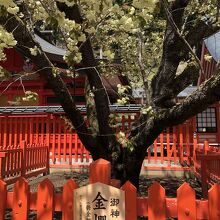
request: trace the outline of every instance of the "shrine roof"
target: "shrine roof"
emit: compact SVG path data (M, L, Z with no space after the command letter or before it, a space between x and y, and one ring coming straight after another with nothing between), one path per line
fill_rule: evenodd
M213 58L217 63L220 58L220 31L219 31L214 34L210 36L204 40L206 47Z
M50 43L42 38L35 34L35 38L40 45L43 51L47 53L58 55L60 56L64 56L66 52L66 50L58 47Z
M15 106L9 106L5 107L0 107L0 114L20 114L43 113L64 113L64 111L62 107L60 106ZM110 105L110 108L111 112L136 112L140 110L141 106L140 104L131 104L129 105L124 105L126 106L120 105ZM85 105L78 105L77 108L83 113L87 112L86 111L86 109Z

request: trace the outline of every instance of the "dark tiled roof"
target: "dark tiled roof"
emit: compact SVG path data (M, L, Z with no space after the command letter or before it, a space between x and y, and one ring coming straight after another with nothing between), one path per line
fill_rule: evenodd
M6 107L0 107L0 114L20 114L39 113L62 113L64 112L62 107L60 106L18 106L14 107L8 106ZM110 110L113 112L132 112L139 111L141 107L141 105L136 105L132 104L130 105L124 105L126 106L120 105L112 105L110 106ZM86 111L86 107L83 105L78 105L77 108L83 113L87 112Z

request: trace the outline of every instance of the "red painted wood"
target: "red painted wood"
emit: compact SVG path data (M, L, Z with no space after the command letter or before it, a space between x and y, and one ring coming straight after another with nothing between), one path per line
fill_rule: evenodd
M110 185L111 169L111 165L109 161L103 159L99 159L90 164L90 176L89 181L90 183L94 183L98 182L103 183L109 185Z
M49 146L50 144L50 138L51 132L50 134L51 129L51 125L49 117L49 115L47 115L46 124L46 145Z
M220 185L215 184L209 191L208 195L209 203L209 219L212 220L219 220L220 218L220 205L219 207L220 201Z
M40 144L36 145L38 144L29 145L27 146L25 142L23 142L21 147L19 146L9 146L4 150L5 152L0 151L0 175L4 178L8 178L5 180L8 184L16 181L20 175L24 177L30 177L35 175L39 175L41 173L48 172L49 170L49 153L46 145ZM4 156L2 159L2 155L4 152ZM17 177L14 176L16 175Z
M161 160L162 165L164 162L164 147L163 142L164 136L163 138L163 133L161 133L160 136L160 146Z
M173 127L173 148L174 160L174 164L177 164L177 138L176 131L177 127Z
M196 205L195 194L195 190L194 190L190 187L188 183L185 183L179 187L177 191L177 202L178 216L178 220L196 220Z
M28 122L28 118L24 118L24 140L27 142L29 142L28 138L29 136L28 137L29 130L29 126L28 128L29 123Z
M25 141L24 140L21 144L22 154L22 162L21 160L22 165L21 168L22 166L21 175L21 176L25 176L26 172L26 165L27 151L27 146Z
M154 160L156 163L157 159L157 139L155 139L153 144L154 154Z
M172 154L170 143L170 132L168 127L166 130L166 135L167 149L167 155L168 159L167 157L168 163L169 168L171 166L171 162L172 158L171 160Z
M186 124L186 152L187 156L186 154L187 158L187 162L189 166L190 164L190 137L189 130L189 126L190 125Z
M179 125L179 149L180 147L179 151L181 151L179 153L180 161L182 164L183 160L183 126L181 125Z
M62 198L62 220L74 220L74 211L76 210L73 210L74 206L74 195L73 190L78 188L78 187L74 180L70 180L64 185L63 189Z
M165 194L165 190L159 183L155 182L154 184L149 187L148 192L148 216L149 220L165 220L166 218L166 209Z
M73 143L72 145L74 138L73 140L73 135L70 130L69 137L69 165L72 165L73 155L73 151L72 153L73 147Z
M12 145L12 138L13 128L12 124L13 122L11 118L8 119L9 127L9 139L8 144L11 145Z
M207 139L204 143L204 153L207 154L209 150L209 143Z
M40 138L40 143L44 143L44 139L45 129L45 118L41 118L40 125L41 123L41 127Z
M63 156L65 163L67 159L67 145L68 147L67 140L67 130L65 125L64 130L64 142L62 147L63 149L64 156Z
M219 213L220 185L217 185L209 191L209 202L206 200L199 200L195 201L195 192L185 183L178 189L177 198L165 198L165 193L163 188L157 183L152 185L149 189L149 197L136 197L136 189L130 183L126 183L122 188L130 194L126 194L126 203L128 203L128 208L126 205L126 216L130 219L135 219L139 216L148 216L149 220L155 219L176 218L180 219L215 220L219 219ZM51 219L51 212L56 211L62 211L62 215L63 219L71 219L73 214L72 210L73 204L73 188L77 187L73 180L69 180L64 187L63 192L54 194L52 183L48 180L44 180L39 186L41 186L41 192L39 192L39 187L37 193L27 193L28 199L29 209L36 210L38 214L41 209L41 215L36 219ZM14 199L15 196L13 192L7 192L7 200L4 204L4 207L11 209L13 208L15 200ZM25 209L18 209L16 214L24 213L27 208L23 207ZM19 192L15 195L20 198L19 194L23 195L23 192ZM23 203L23 198L19 203L21 207ZM0 215L1 213L1 199L0 201ZM21 191L29 192L30 189ZM1 190L1 180L0 182L0 192ZM26 201L26 196L24 200ZM195 217L195 212L197 216ZM136 213L136 216L133 214Z
M150 146L147 150L147 153L148 163L152 162L151 161L151 151Z
M13 196L13 200L12 219L15 220L26 220L28 219L29 201L29 186L27 180L23 179L25 178L20 177L14 186Z
M55 157L55 135L56 131L55 128L56 126L55 119L53 116L53 126L51 127L53 127L52 142L52 160L54 164L56 160Z
M125 219L128 220L133 220L137 219L137 191L136 187L134 187L128 180L122 187L121 189L125 191Z
M0 220L4 220L5 218L6 200L7 202L7 192L6 183L0 179L0 193L1 197L0 202Z
M37 203L37 219L40 220L52 220L53 216L54 206L54 187L50 180L48 179L43 180L38 186Z
M58 135L58 161L61 162L61 135ZM61 121L60 116L57 121L58 125L58 134L61 134Z
M75 153L74 151L75 155L75 161L78 161L78 152L79 154L78 149L78 137L76 133L74 136L75 139L74 140L75 144L74 149Z
M148 214L148 201L147 197L138 197L137 200L137 216L147 216Z
M4 118L3 121L3 145L6 146L8 145L7 140L7 118Z

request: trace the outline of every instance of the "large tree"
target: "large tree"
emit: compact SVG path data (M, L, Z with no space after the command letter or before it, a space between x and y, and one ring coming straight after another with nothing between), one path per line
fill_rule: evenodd
M217 0L175 0L171 1L163 0L134 0L127 1L105 0L25 0L21 1L5 0L0 0L1 7L0 12L0 58L4 60L3 48L14 47L32 60L43 74L56 95L59 99L68 119L71 123L85 147L89 151L94 159L103 158L110 161L112 165L112 177L118 179L124 183L127 179L137 186L141 167L146 151L156 138L166 127L179 124L201 111L220 99L220 74L218 70L215 75L204 83L180 104L175 102L178 93L197 80L201 67L197 56L203 38L217 30L218 26L219 5ZM104 87L101 76L103 74L113 75L118 73L127 75L132 87L143 87L145 92L146 100L139 118L135 122L129 134L125 136L122 132L116 135L115 128L111 125L108 93ZM59 69L54 66L35 39L34 30L47 28L53 30L54 38L64 46L67 50L64 60L71 73L83 70L87 77L88 85L87 113L90 120L90 124L85 123L85 119L77 108L74 98L70 94L60 74ZM128 100L124 87L119 85L119 104L125 104ZM95 57L93 47L102 48L105 60L98 61ZM74 68L79 62L83 68L78 70ZM116 65L114 59L116 58L120 61Z

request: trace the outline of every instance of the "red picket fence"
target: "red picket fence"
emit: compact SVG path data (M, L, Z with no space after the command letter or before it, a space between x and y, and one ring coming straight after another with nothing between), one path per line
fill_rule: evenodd
M193 170L196 175L200 180L201 178L202 185L202 189L204 197L208 197L208 189L209 185L213 185L215 183L220 183L220 148L216 147L209 146L209 142L205 141L203 146L195 144L193 160L194 163Z
M165 189L160 184L156 183L149 187L148 192L148 197L138 197L136 188L129 182L126 182L120 189L125 191L125 220L133 220L137 219L137 216L147 216L149 220L164 220L167 218L178 218L178 220L219 220L220 189L220 185L214 185L209 191L207 200L196 200L195 195L195 191L185 182L177 191L177 198L167 198L165 194ZM74 195L73 191L78 188L78 187L74 180L69 180L63 187L63 192L55 193L53 184L47 179L46 179L38 185L37 192L30 192L28 182L23 178L21 178L15 183L13 192L8 192L6 188L6 183L0 180L0 193L1 197L0 204L0 220L5 220L5 213L11 211L13 220L26 220L30 211L35 211L38 220L52 220L54 212L62 212L62 220L74 220L74 212L78 210L73 210L74 204ZM110 181L110 162L101 159L91 164L90 169L90 183L100 182L109 185L113 185L119 188L118 184L119 182L115 180Z
M5 180L4 181L8 184L10 184L14 182L21 176L27 178L34 176L36 176L43 173L44 174L49 173L49 156L48 147L43 144L30 144L30 145L23 141L21 145L13 146L8 146L4 147L0 146L0 178Z
M148 149L144 166L145 169L161 169L154 164L159 164L163 165L163 169L176 170L180 170L189 169L192 160L193 152L193 133L195 129L192 121L188 121L183 124L169 128L168 128L162 133L159 136L154 142L154 144L150 147ZM182 168L181 165L188 165Z
M91 161L90 153L86 150L79 139L77 134L66 127L64 121L59 115L53 114L18 114L16 115L4 115L0 116L0 145L6 146L9 145L18 145L23 140L30 144L39 143L44 143L49 146L50 156L50 167L70 167L88 166ZM195 130L193 121L191 120L183 124L175 127L166 129L157 139L152 147L150 147L146 156L146 162L144 166L147 170L149 166L151 169L158 168L152 163L157 162L164 163L164 167L169 169L174 168L179 164L185 161L189 162L192 145L192 135L194 130ZM124 113L118 114L120 118L117 123L118 125L117 129L126 132L130 130L132 122L134 121L138 114L137 112L130 112L128 113Z

